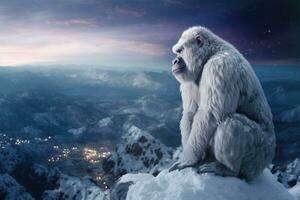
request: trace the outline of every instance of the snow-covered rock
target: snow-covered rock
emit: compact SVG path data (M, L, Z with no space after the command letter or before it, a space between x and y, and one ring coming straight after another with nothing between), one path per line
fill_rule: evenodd
M128 133L122 137L122 141L116 148L115 152L113 152L111 156L103 162L103 169L106 174L112 174L116 178L117 178L124 174L132 172L140 172L156 174L165 166L170 163L172 159L173 149L166 146L152 136L148 133L142 130L135 126L131 126L128 130Z
M7 174L4 174L0 175L0 199L3 200L33 200L32 196L28 193L25 191L24 187L17 183L15 179Z
M104 118L98 121L98 124L97 124L99 128L103 128L111 125L112 123L112 121L110 117L105 117L107 118Z
M296 158L298 159L296 159L285 167L282 168L278 166L273 168L272 170L278 181L288 188L295 186L298 183L296 182L300 182L300 159Z
M292 195L279 183L275 179L269 171L265 170L262 175L252 182L248 183L240 179L232 177L221 177L210 174L205 174L199 175L192 168L188 168L181 171L174 171L170 173L166 170L162 171L159 175L155 177L149 174L127 174L123 176L117 184L129 182L135 183L131 185L130 184L126 200L158 200L156 199L165 200L210 200L256 200L260 199L269 200L295 200L296 198Z
M59 184L59 188L58 188L54 190L45 191L43 200L59 200L57 199L64 200L104 200L108 199L108 194L106 194L93 182L92 182L90 178L86 177L81 179L82 178L73 177L65 175L60 176Z
M72 134L76 137L78 137L83 134L86 130L86 127L85 126L75 129L69 129L68 132Z

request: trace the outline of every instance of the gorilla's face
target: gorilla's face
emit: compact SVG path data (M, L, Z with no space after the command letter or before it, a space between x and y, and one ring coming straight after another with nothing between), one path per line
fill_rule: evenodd
M207 56L209 52L208 46L209 44L208 40L206 40L206 35L201 27L194 27L184 32L178 42L173 46L172 51L176 54L176 58L173 61L172 72L176 79L180 82L191 81L195 81L200 75L202 71L203 65Z

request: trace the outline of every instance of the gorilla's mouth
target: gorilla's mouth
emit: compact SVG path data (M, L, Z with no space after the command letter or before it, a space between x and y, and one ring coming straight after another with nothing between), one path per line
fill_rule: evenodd
M172 71L174 74L178 74L183 72L185 68L185 66L179 67L181 66L174 68L173 67Z
M172 65L172 70L173 74L176 74L183 73L186 67L185 63L182 57L178 56L172 61L173 67Z

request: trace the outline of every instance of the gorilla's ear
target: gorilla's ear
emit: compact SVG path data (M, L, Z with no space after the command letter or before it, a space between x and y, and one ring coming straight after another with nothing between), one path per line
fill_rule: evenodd
M197 44L201 47L202 47L204 43L203 40L203 39L200 35L196 35L195 40L196 38Z

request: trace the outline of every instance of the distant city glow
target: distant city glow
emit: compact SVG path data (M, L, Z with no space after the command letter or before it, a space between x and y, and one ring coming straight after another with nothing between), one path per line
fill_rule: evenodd
M42 138L40 137L36 137L32 139L25 139L13 137L10 137L6 134L0 132L0 149L4 150L10 146L14 146L15 145L19 146L28 145L50 145L53 149L49 151L50 156L45 158L45 161L50 165L55 165L60 163L66 161L74 159L77 161L84 161L87 165L91 167L92 171L91 170L91 175L95 181L97 181L104 189L108 188L107 184L102 178L102 172L99 166L105 158L111 155L111 152L106 148L102 147L96 148L77 146L65 147L61 145L55 144L55 140L50 136Z
M93 164L99 163L102 159L110 155L110 152L105 151L104 148L100 148L99 150L89 148L85 148L84 151L84 156L85 160Z

